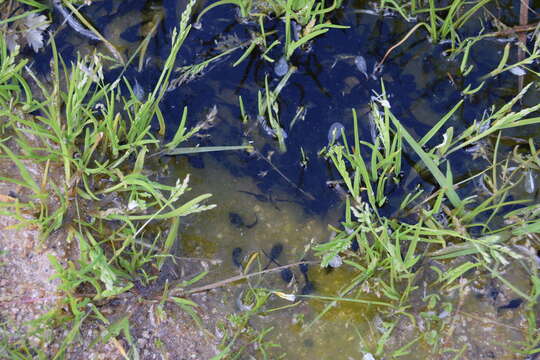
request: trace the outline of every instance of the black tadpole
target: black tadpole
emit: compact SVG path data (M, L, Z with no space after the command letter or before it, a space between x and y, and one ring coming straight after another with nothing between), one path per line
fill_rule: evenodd
M237 247L232 250L232 260L234 265L240 268L242 268L242 249L239 247Z
M243 219L242 216L237 213L233 212L229 212L229 220L231 224L238 228L247 228L249 229L255 226L258 222L258 218L256 217L254 222L250 224L246 224Z
M271 248L270 253L271 254L268 254L263 250L264 255L269 259L269 263L264 267L264 270L268 268L271 264L272 263L276 264L278 266L282 266L275 260L280 256L283 251L283 246L281 243L277 243Z
M273 246L270 251L270 254L268 254L263 250L264 255L269 258L269 262L264 269L266 269L273 263L278 266L282 265L275 260L282 254L283 250L283 244L279 243ZM280 271L280 273L281 277L284 282L289 283L291 282L294 276L293 272L288 268L286 268Z
M299 269L300 271L303 275L306 283L310 282L309 281L308 276L309 265L306 263L301 263L303 264L299 264Z
M308 295L312 293L315 289L314 283L310 281L308 281L304 286L301 291L301 295Z
M354 252L357 252L359 249L359 244L357 240L355 239L353 239L350 246L350 250Z
M307 276L307 275L309 268L309 264L305 263L301 263L300 265L299 263L299 268L300 272L306 276Z
M288 268L281 270L280 274L283 281L288 284L289 283L290 283L293 278L293 272Z
M498 311L512 309L518 308L524 301L524 300L520 298L516 298L511 300L505 305L499 306L497 309Z
M270 254L270 258L272 261L276 260L280 256L283 251L283 245L280 243L276 244L271 248Z

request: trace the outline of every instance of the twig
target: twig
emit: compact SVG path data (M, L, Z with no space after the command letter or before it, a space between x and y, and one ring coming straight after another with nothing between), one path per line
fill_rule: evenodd
M187 290L185 290L182 288L172 289L169 293L170 295L183 296L203 292L222 287L229 284L240 280L244 280L252 277L278 271L303 264L317 264L317 261L301 261L294 263L290 264L281 266L274 268L248 274L234 276L227 279L206 285Z
M378 72L384 63L385 61L392 51L406 41L420 26L425 25L424 23L419 23L413 27L399 42L394 45L389 49L388 49L383 58L380 62L375 65L375 69L374 72Z
M520 0L520 18L519 25L522 26L528 24L529 0ZM526 44L527 34L523 32L518 33L519 44L522 46L518 46L518 54L517 52L518 61L522 61L525 55L523 49L526 48ZM524 75L520 75L518 78L518 91L521 91L523 89L524 81Z
M269 160L265 157L257 150L253 149L253 150L259 157L261 159L265 161L271 166L273 170L277 172L284 180L310 200L314 201L315 197L311 194L305 191L295 184L286 176Z

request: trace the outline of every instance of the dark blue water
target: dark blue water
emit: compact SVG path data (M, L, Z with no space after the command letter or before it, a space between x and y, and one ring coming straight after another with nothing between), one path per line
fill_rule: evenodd
M414 24L405 22L400 16L384 17L356 12L367 7L366 2L344 2L343 10L335 11L330 19L334 24L347 25L350 29L332 29L312 42L309 51L298 49L289 62L298 68L279 96L280 125L289 133L286 140L287 152L279 154L277 141L269 137L258 127L253 127L257 114L257 91L264 89L265 76L269 77L270 88L274 88L280 80L274 73L274 64L264 61L258 48L236 68L231 65L244 51L239 50L210 66L197 78L167 93L161 105L167 124L166 138L172 137L179 123L184 105L189 107L188 125L192 126L203 118L213 105L217 105L220 123L207 131L208 137L194 139L189 145L240 145L248 139L263 156L275 150L271 159L275 166L298 187L316 197L316 201L309 200L287 182L264 161L244 152L229 152L190 156L190 164L202 169L208 156L216 158L237 176L253 176L262 193L274 189L286 190L310 212L323 213L339 199L325 182L339 178L332 165L316 155L327 142L327 133L331 124L338 121L344 124L348 138L352 140L352 108L358 110L361 139L371 141L366 113L371 97L380 92L383 81L394 115L419 139L462 98L464 103L449 124L457 135L485 113L492 105L499 106L507 102L516 94L517 77L508 73L487 80L482 90L471 96L463 97L460 93L469 83L473 89L480 84L479 78L496 67L505 44L494 39L486 39L473 48L469 58L475 69L465 77L459 71L461 55L452 61L448 54L451 44L431 44L424 29L419 30L391 54L376 77L367 78L355 67L352 57L360 55L365 58L369 74L392 45L401 40ZM136 79L145 91L151 91L159 76L162 63L169 52L172 29L178 22L184 4L172 1L154 2L132 1L113 2L97 0L92 6L83 8L83 12L101 32L118 17L127 13L143 14L141 23L122 30L121 39L137 43L144 35L139 32L145 21L144 13L164 5L164 19L147 49L148 64L141 73L136 70L136 61L123 72L119 69L112 70L106 75L109 82L122 74L133 83ZM251 39L251 34L259 31L259 23L239 23L237 7L226 5L213 9L202 18L202 30L192 29L177 59L177 66L199 63L219 53L215 45L232 34L242 41ZM392 200L401 198L418 184L436 190L437 183L428 175L404 182L388 196L392 199L382 211L392 215L399 203ZM480 160L474 161L463 151L450 157L456 181L467 176L486 165ZM74 58L79 44L88 42L66 27L56 37L60 53L67 60ZM517 1L503 2L500 7L491 8L508 24L517 24ZM268 45L277 39L284 43L284 22L279 19L265 19L265 31L277 33L267 37ZM403 170L408 175L419 159L410 148L405 147ZM237 96L241 96L252 123L242 127ZM480 29L480 19L469 23L459 34L464 37L477 34ZM299 106L307 107L305 121L298 121L290 131L289 125ZM44 73L49 62L40 60L51 56L45 51L37 57L35 63ZM284 54L280 44L267 55L276 60ZM302 148L309 159L307 167L300 166ZM442 141L442 132L427 145L432 147ZM484 22L485 32L497 31L489 22ZM511 134L518 136L528 130L516 130ZM510 62L516 60L516 53L512 51ZM338 60L337 56L350 56L345 60ZM266 177L257 176L262 172L267 172ZM463 196L471 189L465 188Z

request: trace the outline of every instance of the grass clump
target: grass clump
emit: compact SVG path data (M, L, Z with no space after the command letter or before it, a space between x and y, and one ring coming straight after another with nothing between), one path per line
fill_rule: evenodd
M77 256L67 261L51 255L50 260L56 271L54 277L60 280L57 305L31 324L28 335L41 337L43 346L49 341L46 329L66 328L67 333L56 352L50 355L53 359L63 358L68 348L78 341L83 324L89 319L100 322L105 330L101 340L106 341L121 335L127 342L126 358L140 358L130 334L129 315L111 324L95 305L109 301L135 288L159 291L163 284L152 287L177 241L177 231L181 217L210 209L214 206L205 203L211 194L202 194L186 201L186 194L189 190L189 174L172 186L155 182L144 166L148 155L165 149L173 150L198 130L187 129L185 115L172 141L166 144L152 130L152 123L158 123L158 134L164 135L165 125L159 104L169 84L169 79L176 56L190 29L187 22L193 5L192 1L183 14L179 29L173 32L172 48L156 86L143 102L130 91L126 96L119 81L112 84L104 84L102 58L98 55L81 58L69 65L63 62L52 43L51 82L44 82L26 66L27 61L19 58L17 51L8 52L5 38L0 38L0 112L2 139L0 143L0 157L13 164L19 173L2 177L2 181L14 183L25 194L1 203L1 214L19 219L19 227L37 227L42 237L42 246L47 247L50 234L60 234L65 244L75 244ZM27 346L23 341L8 348L8 352L24 358ZM29 163L37 164L45 170L40 179L26 168ZM46 353L45 349L36 348L31 354ZM181 303L187 309L191 304Z
M343 133L341 141L322 151L338 171L347 194L344 222L329 242L317 245L314 250L322 258L321 266L335 265L337 257L356 274L339 292L337 297L311 297L330 301L317 320L337 302L353 302L358 301L376 306L391 317L411 311L410 296L421 287L422 269L428 269L436 274L436 280L429 285L446 293L461 288L473 273L486 275L498 279L528 303L527 307L531 313L538 300L539 283L534 259L519 249L538 245L537 229L540 223L536 203L529 197L514 199L516 189L526 186L528 172L536 170L539 154L531 141L528 149L512 152L501 158L499 147L504 130L540 123L540 118L533 115L539 110L538 105L516 111L512 109L531 88L532 83L500 109L494 109L482 119L475 122L459 135L454 135L453 126L443 131L446 122L462 103L459 103L446 115L420 140L416 140L391 112L391 105L384 92L373 100L368 118L372 125L372 136L369 142L360 139L356 113L353 109L354 131L352 145ZM427 174L438 185L432 193L426 193L421 187L404 195L393 214L384 216L382 212L389 200L386 193L393 183L400 183L404 151L409 147L419 160L410 171ZM464 150L481 154L488 163L485 169L459 182L454 179L451 154ZM504 278L504 271L511 262L519 262L531 276L530 292L525 292ZM474 184L481 184L481 194L464 196L466 190L470 191ZM429 343L429 332L419 331L422 341ZM505 213L503 208L517 205L520 209ZM434 144L435 134L442 134L442 143ZM531 330L530 339L539 337L537 330ZM375 354L380 356L385 348L381 344ZM436 333L437 339L445 332L440 328ZM436 345L433 349L434 354L441 349ZM388 339L388 335L381 338L382 344ZM456 310L449 304L449 313ZM393 322L389 332L396 326ZM351 251L356 246L359 252Z

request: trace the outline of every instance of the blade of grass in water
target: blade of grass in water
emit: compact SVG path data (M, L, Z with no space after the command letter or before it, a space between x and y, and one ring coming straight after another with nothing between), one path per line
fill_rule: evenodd
M424 151L419 143L415 141L409 133L394 116L393 114L390 114L391 119L398 130L424 163L428 168L446 194L449 200L455 208L460 208L462 204L460 197L454 189L451 180L443 174L431 157Z
M253 146L247 145L242 145L238 146L224 146L202 147L181 147L166 151L162 154L171 156L176 155L185 155L199 153L213 152L220 151L243 150L251 150Z

